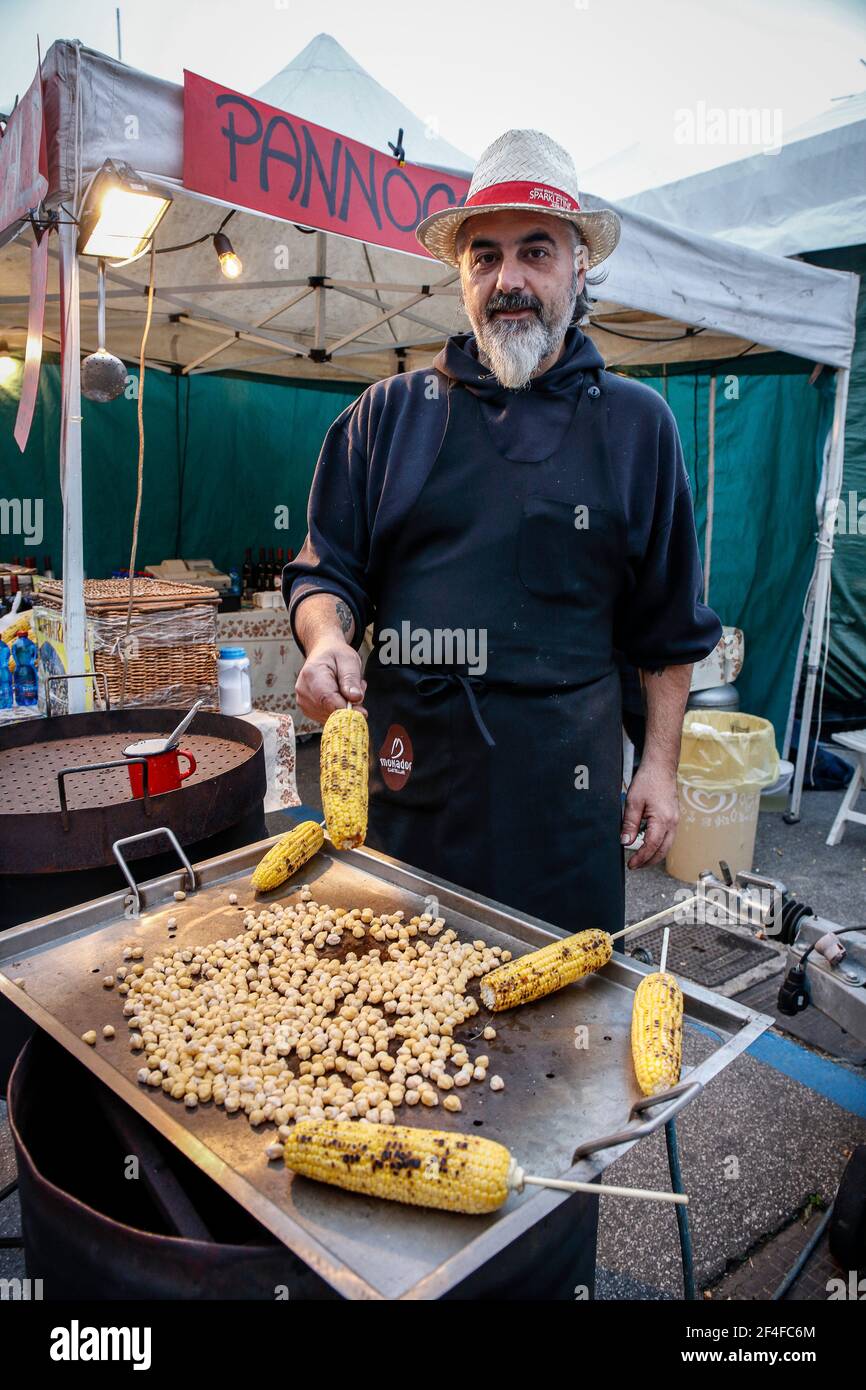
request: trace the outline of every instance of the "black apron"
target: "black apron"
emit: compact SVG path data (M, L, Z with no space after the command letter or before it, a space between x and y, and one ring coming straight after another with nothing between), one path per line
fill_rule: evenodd
M374 651L365 669L371 744L371 788L368 844L429 873L545 920L568 933L593 926L618 931L624 920L623 854L620 845L622 756L620 683L613 655L613 616L624 579L626 529L607 448L607 399L591 372L577 395L574 414L554 454L540 462L510 461L496 448L476 397L457 383L450 385L447 430L431 472L390 550L387 569L371 584L376 614Z

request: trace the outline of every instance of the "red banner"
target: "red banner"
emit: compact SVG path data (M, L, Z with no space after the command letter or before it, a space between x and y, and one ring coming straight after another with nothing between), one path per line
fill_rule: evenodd
M29 435L38 392L42 356L44 311L46 298L49 237L47 233L31 246L30 294L27 341L21 392L14 430L14 437L22 454L25 449Z
M392 156L185 71L184 103L183 180L185 188L280 219L419 256L427 255L414 235L415 226L431 212L464 202L469 181L409 164L400 166Z
M38 207L48 191L46 142L44 123L41 74L38 69L34 80L11 114L0 142L0 232L27 215L30 209Z

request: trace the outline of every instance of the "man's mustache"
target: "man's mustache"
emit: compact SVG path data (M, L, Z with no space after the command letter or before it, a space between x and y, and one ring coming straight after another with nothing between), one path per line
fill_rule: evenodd
M486 306L486 314L489 318L497 311L514 312L522 310L532 310L541 315L543 311L542 303L534 296L515 293L509 294L496 294L492 295Z

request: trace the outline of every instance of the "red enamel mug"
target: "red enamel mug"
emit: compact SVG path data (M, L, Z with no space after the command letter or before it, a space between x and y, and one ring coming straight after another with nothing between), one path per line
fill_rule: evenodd
M196 771L196 760L190 751L176 748L166 752L147 756L148 784L148 794L152 796L179 789L184 781ZM143 769L140 762L130 763L128 770L133 796L139 799L143 794ZM189 765L184 771L180 766L179 758L185 758Z

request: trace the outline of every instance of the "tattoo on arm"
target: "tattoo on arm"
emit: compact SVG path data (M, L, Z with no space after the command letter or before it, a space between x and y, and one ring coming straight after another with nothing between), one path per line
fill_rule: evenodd
M351 630L354 622L351 611L346 603L341 600L337 600L336 605L336 614L341 627L343 634L347 636Z

